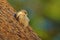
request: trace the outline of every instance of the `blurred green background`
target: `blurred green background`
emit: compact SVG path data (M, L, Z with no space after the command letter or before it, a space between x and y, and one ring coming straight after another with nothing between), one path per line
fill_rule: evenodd
M28 16L30 19L30 24L33 29L38 35L40 37L44 40L60 40L60 0L8 0L8 2L12 5L15 10L16 8L16 11L18 11L22 9L24 9L28 11Z

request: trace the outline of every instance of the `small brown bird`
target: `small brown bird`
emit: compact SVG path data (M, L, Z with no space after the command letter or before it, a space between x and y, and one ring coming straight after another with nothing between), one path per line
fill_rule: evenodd
M18 18L19 23L23 24L25 28L26 27L29 25L29 21L30 21L28 17L27 16L27 11L26 10L23 10L19 11L16 15L17 20Z

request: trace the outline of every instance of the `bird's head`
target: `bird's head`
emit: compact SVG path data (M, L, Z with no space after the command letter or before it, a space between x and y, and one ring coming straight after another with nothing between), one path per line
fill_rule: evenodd
M21 15L23 16L27 16L28 15L26 10L22 10L17 13L17 17Z
M20 13L22 15L27 15L27 11L25 10L21 10Z

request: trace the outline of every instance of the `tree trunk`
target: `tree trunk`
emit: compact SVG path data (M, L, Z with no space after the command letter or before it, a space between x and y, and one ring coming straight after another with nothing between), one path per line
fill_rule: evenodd
M16 12L7 1L8 0L0 0L0 40L41 40L37 35L35 32L33 32L32 28L29 26L24 29L24 28L25 27L20 24L19 23L14 17L14 15Z

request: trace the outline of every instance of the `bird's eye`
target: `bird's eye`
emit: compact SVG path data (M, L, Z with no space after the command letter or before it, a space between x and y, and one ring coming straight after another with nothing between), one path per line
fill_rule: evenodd
M25 14L27 13L25 12L24 12Z

